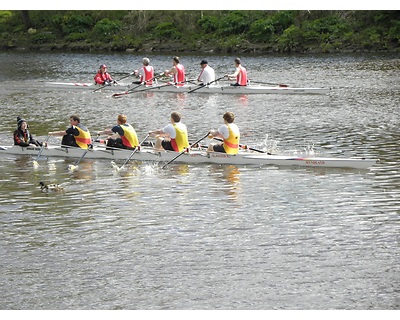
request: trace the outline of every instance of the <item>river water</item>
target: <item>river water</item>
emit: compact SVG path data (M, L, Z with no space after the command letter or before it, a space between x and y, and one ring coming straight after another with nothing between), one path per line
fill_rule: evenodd
M385 54L290 55L241 56L252 81L283 83L291 86L332 88L328 96L296 95L225 95L149 93L113 99L109 93L55 89L43 86L46 81L90 82L100 64L106 63L115 80L139 67L143 56L131 54L103 54L2 52L0 56L0 145L10 145L18 114L28 120L33 135L43 142L48 131L65 130L70 114L78 113L86 126L93 132L111 127L119 113L125 113L142 140L149 130L157 129L168 123L170 111L176 110L182 113L192 142L220 125L224 111L233 111L242 133L242 143L284 154L304 153L340 157L359 156L381 159L371 170L321 169L269 166L170 165L163 171L154 163L130 163L125 171L115 172L109 162L83 160L78 169L71 172L66 168L77 159L43 159L35 170L31 158L0 155L0 309L174 309L262 310L283 309L399 309L400 154L399 129L400 112L399 55ZM198 76L200 60L206 57L218 76L234 72L233 56L182 55L181 60L191 78ZM171 55L150 54L149 58L157 73L171 67ZM64 192L43 194L37 185L40 180L63 185ZM51 137L50 143L60 143L59 138Z

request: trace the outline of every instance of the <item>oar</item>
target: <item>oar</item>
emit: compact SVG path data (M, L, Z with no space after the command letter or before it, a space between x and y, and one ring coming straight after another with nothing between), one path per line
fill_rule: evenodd
M162 166L162 169L164 169L167 165L171 163L179 157L184 153L185 153L187 149L191 148L195 145L197 144L208 136L210 133L208 132L205 136L201 138L192 144L191 144L189 148L186 148L176 156L168 162Z
M73 165L70 164L68 167L68 169L72 171L76 169L81 161L85 156L88 153L89 149L90 148L86 149L78 161Z
M117 97L132 93L134 93L131 91L133 91L137 88L141 86L142 86L143 83L140 83L140 84L132 88L131 88L124 92L120 93L116 93L111 96L113 97ZM158 78L164 75L164 73L162 73L150 79L145 81L145 82L149 82ZM143 91L145 90L138 90L140 91L136 91L136 92ZM153 88L152 86L151 88ZM148 89L150 89L149 87Z
M119 171L129 162L132 157L136 152L137 151L138 151L143 143L147 140L150 135L148 133L146 136L133 151L130 155L125 161L122 165L122 166L118 168L118 167L116 167L117 169L115 170Z
M253 148L246 145L239 144L239 147L243 149L247 149L253 151L261 153L265 153L269 154L268 152L258 149ZM214 137L215 140L223 142L223 139L218 138Z
M267 82L263 82L255 81L251 80L251 82L259 84L273 85L281 87L289 87L289 86L285 84L271 83Z
M132 73L129 74L123 77L118 80L115 80L115 82L118 82L134 74ZM105 84L107 85L103 85L103 86L98 88L93 91L93 93L97 91L102 89L103 88L107 86L109 86L109 84Z
M226 76L222 76L224 77L221 77L212 81L208 82L209 83L198 85L200 86L196 88L189 91L187 92L190 93L191 93L204 87L220 80L224 78Z
M118 96L130 94L135 93L139 93L151 90L153 90L168 86L173 85L172 83L169 83L159 86L150 87L142 90L133 91L129 92L129 91L122 93L118 94L114 94L113 97L118 97Z
M34 167L38 167L39 165L38 160L42 153L44 149L44 148L48 141L50 137L50 135L48 135L45 141L46 142L43 142L39 152L35 160L33 160L33 165Z

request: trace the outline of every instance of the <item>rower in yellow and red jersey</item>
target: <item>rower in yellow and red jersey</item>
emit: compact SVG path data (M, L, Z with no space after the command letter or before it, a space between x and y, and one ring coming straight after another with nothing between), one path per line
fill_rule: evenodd
M180 58L176 56L172 58L173 67L169 70L165 70L163 75L168 76L173 75L173 83L170 83L179 86L183 86L185 83L185 70L184 66L180 63Z
M230 154L237 154L239 149L240 133L239 129L237 125L233 123L234 121L234 114L231 112L226 112L223 116L224 121L224 125L220 126L217 130L210 130L209 138L215 138L217 137L223 140L223 144L210 144L207 151L210 152L220 152Z
M170 119L171 123L166 126L162 129L149 132L149 135L157 137L155 148L159 150L168 150L172 151L181 152L185 149L189 147L187 128L186 125L181 122L181 114L175 111L171 113Z
M49 132L48 135L55 136L63 136L62 140L61 145L66 146L78 147L83 149L87 149L92 143L91 136L89 131L84 125L80 123L80 117L75 114L70 117L69 121L71 126L65 131L61 131Z
M127 116L123 114L119 114L117 120L117 125L110 129L106 129L102 131L98 131L98 135L106 134L111 135L107 139L107 146L110 147L115 148L132 149L136 148L139 144L138 138L135 130L127 121Z

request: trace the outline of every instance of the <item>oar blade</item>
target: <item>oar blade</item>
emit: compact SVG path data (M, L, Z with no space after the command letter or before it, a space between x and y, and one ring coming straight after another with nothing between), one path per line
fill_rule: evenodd
M68 166L68 170L71 171L75 171L78 167L78 166L73 164L69 164Z
M33 160L33 167L38 169L39 165L38 161L45 147L47 147L47 143L50 137L50 135L47 135L47 136L44 142L43 142L38 154L35 160Z

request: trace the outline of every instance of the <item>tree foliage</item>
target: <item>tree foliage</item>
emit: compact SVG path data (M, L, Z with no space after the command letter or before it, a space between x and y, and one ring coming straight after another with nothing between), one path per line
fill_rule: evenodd
M290 10L278 11L194 11L157 11L153 10L149 11L28 11L0 11L0 39L3 49L24 46L35 49L39 45L49 44L50 48L70 48L73 42L75 48L83 50L90 48L117 50L133 49L140 50L152 49L166 50L172 46L167 43L174 43L173 47L188 51L209 50L231 52L237 50L247 50L293 52L320 51L325 52L341 50L399 50L400 36L400 11L294 11Z

